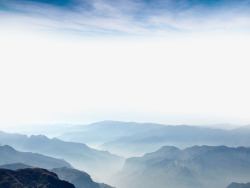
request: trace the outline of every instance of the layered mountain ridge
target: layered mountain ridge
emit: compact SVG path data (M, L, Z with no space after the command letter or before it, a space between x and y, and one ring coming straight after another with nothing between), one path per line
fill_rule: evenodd
M63 133L58 137L64 140L85 143L89 145L97 146L102 149L127 157L140 156L146 153L154 151L166 145L173 145L180 148L190 147L196 145L213 145L215 146L224 145L232 147L244 146L246 147L250 146L250 130L248 126L227 130L223 129L188 125L175 125L177 126L151 123L120 122L117 121L104 121L86 125L79 125L73 128L74 130Z
M50 139L43 135L32 135L29 137L25 135L5 133L6 132L0 132L0 142L3 144L8 144L13 147L19 150L33 152L57 158L61 158L69 162L72 166L89 173L93 176L97 177L100 181L104 181L115 172L120 168L123 162L123 158L116 155L112 154L107 151L104 151L93 149L82 143L70 142L63 141L59 139L55 138ZM108 172L106 171L107 167L109 170Z
M195 146L181 150L175 147L166 146L155 152L146 154L142 157L135 157L127 159L121 172L117 174L114 181L118 181L116 185L122 188L132 188L141 187L148 188L153 187L162 188L166 187L183 188L207 188L211 187L216 188L225 187L233 181L237 182L248 181L250 174L250 148L242 147L232 148L224 146ZM125 185L120 183L126 180L128 183Z
M59 167L61 168L45 169L48 170L50 172L52 172L57 175L60 180L63 180L68 182L72 184L77 188L114 188L104 183L97 183L93 181L90 175L85 172L76 169L64 167ZM14 163L12 164L0 165L0 169L4 169L15 170L30 168L36 168L25 164L19 163Z
M30 166L48 169L49 168L66 167L71 168L71 165L67 162L61 159L58 159L35 153L27 152L21 152L16 150L10 146L6 145L4 146L0 146L0 165L3 165L13 163L23 163Z

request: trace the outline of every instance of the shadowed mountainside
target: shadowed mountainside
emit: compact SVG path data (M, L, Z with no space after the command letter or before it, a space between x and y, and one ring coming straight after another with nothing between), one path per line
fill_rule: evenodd
M54 173L58 176L60 180L64 180L68 182L73 184L76 188L114 188L104 183L98 183L94 182L90 176L90 175L85 172L70 168L63 167L61 168L46 169ZM25 164L19 163L15 163L13 164L1 165L0 168L15 170L27 168L35 168L33 167Z
M20 188L33 187L38 187L63 188L74 188L74 185L62 180L58 179L57 175L44 169L34 168L30 169L21 169L14 171L15 170L4 169L0 169L0 187L16 187Z

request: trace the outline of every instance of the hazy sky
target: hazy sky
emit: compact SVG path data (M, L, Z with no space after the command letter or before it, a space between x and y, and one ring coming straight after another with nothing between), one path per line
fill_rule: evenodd
M213 1L197 0L120 0L116 1L106 0L63 0L57 1L35 0L24 1L6 0L0 0L0 127L22 124L45 123L84 123L103 120L115 120L164 123L169 124L210 124L217 123L250 124L250 89L249 85L250 77L249 71L250 67L250 1L222 0Z

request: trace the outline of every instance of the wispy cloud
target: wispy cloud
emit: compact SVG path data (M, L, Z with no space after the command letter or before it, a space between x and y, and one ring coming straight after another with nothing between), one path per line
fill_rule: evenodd
M222 0L220 1L198 1L182 0L174 1L170 0L166 1L160 0L154 1L132 0L125 1L123 0L112 1L108 0L84 1L77 0L51 1L40 0L32 1L0 1L1 6L0 11L3 20L12 14L20 19L18 20L27 24L54 29L64 29L70 31L101 33L113 34L118 33L122 34L143 35L159 33L166 34L173 32L178 32L182 33L189 32L225 31L236 30L246 30L250 29L250 0L240 1L233 0L229 1ZM14 22L15 17L11 22Z

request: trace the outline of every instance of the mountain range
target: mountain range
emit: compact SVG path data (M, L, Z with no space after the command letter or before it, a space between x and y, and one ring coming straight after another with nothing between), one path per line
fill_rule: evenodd
M104 183L97 183L93 181L90 175L85 172L77 170L77 169L70 168L64 167L60 167L62 168L45 169L56 174L60 180L64 180L72 184L77 188L114 188ZM16 170L30 168L36 168L22 163L11 163L13 164L0 165L0 169L5 169Z
M59 138L68 141L72 141L81 143L85 143L89 145L100 145L109 142L114 141L122 137L127 136L133 134L142 133L146 131L149 131L160 128L164 125L149 123L140 123L130 122L108 121L100 121L102 122L98 122L86 125L79 125L73 126L72 131L68 131L64 133L61 133L61 135L57 137Z
M29 166L44 168L52 171L58 175L60 179L65 180L73 184L78 188L110 188L109 185L97 183L95 182L104 182L119 188L137 188L139 187L150 188L154 187L159 188L171 187L176 188L219 188L236 185L242 186L242 184L230 183L235 182L249 182L250 172L250 152L248 147L250 142L250 127L247 126L229 130L214 128L185 125L174 126L149 123L119 122L115 121L104 121L86 125L75 125L69 130L61 134L60 138L49 138L44 135L28 135L8 133L0 131L0 143L10 146L0 146L10 153L9 158L5 153L0 161L3 168L10 168L10 163L22 163ZM52 158L69 165L53 166L47 161L42 165L35 160L36 164L28 163L35 159L29 158L31 154ZM13 156L20 156L13 153L13 150L19 153L15 149L30 155L23 160L22 158L14 160ZM114 154L109 153L109 151L125 156L134 156L127 159L123 165L125 159ZM86 144L102 148L103 150L90 148ZM22 164L16 165L14 169L18 167L22 168ZM53 132L56 132L57 127L53 127Z
M181 148L190 147L194 145L213 145L215 146L224 145L232 147L245 146L250 146L250 126L241 127L230 130L200 126L183 125L175 126L150 123L120 122L114 121L104 121L86 125L77 125L72 132L68 131L67 133L62 134L59 138L64 140L85 143L94 147L109 151L116 154L128 157L135 156L140 156L146 153L155 151L160 148L166 145L172 145Z
M225 187L232 182L244 182L249 181L250 173L250 148L242 147L233 148L224 146L195 146L181 150L181 149L171 146L165 146L155 152L146 154L142 157L136 157L127 159L123 168L114 178L115 185L120 188L139 188L137 187L150 188L154 187L161 188L169 187L178 188L218 188ZM126 184L122 183L126 181Z
M30 166L48 169L50 168L65 167L71 168L71 165L65 161L61 159L58 159L35 153L27 152L22 152L18 151L11 147L7 145L3 146L0 146L0 165L4 165L12 163L22 163Z
M89 173L94 177L100 181L104 181L119 169L120 169L123 163L123 158L105 151L93 149L82 143L68 142L55 138L50 139L43 135L31 135L29 138L27 135L13 134L2 132L0 132L0 143L9 145L21 151L26 151L33 152L45 155L52 157L59 158L63 159L69 162L72 166ZM109 168L109 171L105 170Z

